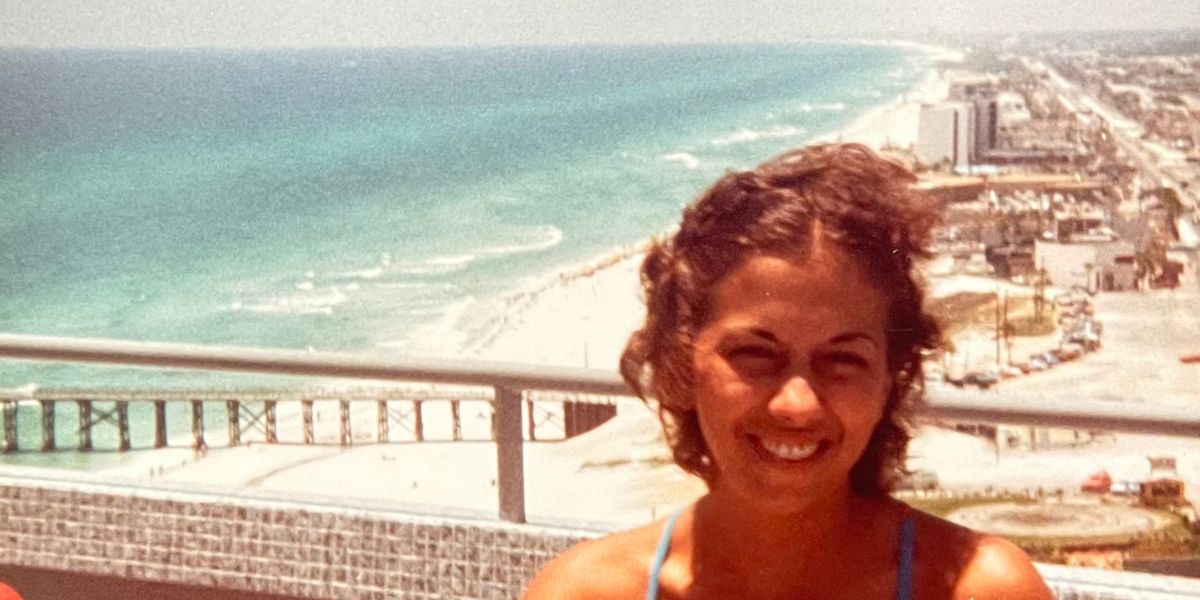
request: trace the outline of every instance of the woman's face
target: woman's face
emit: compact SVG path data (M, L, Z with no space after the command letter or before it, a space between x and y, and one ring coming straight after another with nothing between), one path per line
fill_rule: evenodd
M886 300L845 252L833 244L817 241L809 258L801 262L766 255L752 256L718 283L714 292L708 321L697 334L693 357L695 378L694 401L703 434L718 469L713 492L740 494L788 510L827 493L848 493L850 471L863 453L884 408L891 381L886 358Z

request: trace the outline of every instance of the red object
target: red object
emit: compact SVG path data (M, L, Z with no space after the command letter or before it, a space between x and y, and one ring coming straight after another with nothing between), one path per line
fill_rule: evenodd
M1109 493L1112 483L1111 475L1104 471L1100 471L1088 477L1081 487L1082 491L1088 493Z
M1192 354L1188 355L1183 355L1179 358L1181 362L1187 364L1196 364L1200 363L1200 354Z
M21 596L14 590L10 587L1 582L0 583L0 600L22 600Z

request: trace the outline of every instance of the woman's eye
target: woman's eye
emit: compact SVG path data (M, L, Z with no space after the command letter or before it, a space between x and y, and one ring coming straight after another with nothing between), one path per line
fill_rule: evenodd
M856 353L839 352L826 355L825 360L827 364L834 368L840 370L861 369L869 367L867 359Z
M775 359L776 353L769 348L753 346L741 347L733 349L730 353L731 357L740 358L765 359Z
M742 368L751 368L755 370L766 370L772 368L779 363L781 358L779 353L769 348L757 346L735 347L726 353L727 359L736 366Z

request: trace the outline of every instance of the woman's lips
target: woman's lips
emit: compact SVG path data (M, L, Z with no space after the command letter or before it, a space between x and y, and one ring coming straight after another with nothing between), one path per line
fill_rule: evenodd
M800 463L810 460L821 453L827 445L821 441L801 441L774 439L756 436L751 436L754 447L759 454L765 458L775 461L782 461L788 463Z

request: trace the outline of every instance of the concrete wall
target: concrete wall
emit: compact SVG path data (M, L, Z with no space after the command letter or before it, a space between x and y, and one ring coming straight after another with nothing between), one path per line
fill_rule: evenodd
M30 475L28 470L0 467L0 576L7 565L64 572L64 580L83 574L201 586L302 598L355 599L518 599L526 583L546 561L578 541L599 535L597 531L506 524L480 517L423 515L366 505L348 506L343 502L296 501L227 490L151 488L75 475ZM1200 580L1038 565L1059 599L1133 599L1200 598Z
M0 473L0 564L310 598L351 599L516 598L542 564L577 541L596 534L585 531L514 525L481 518L423 516L383 509L290 502L238 494L142 488L87 481L16 477Z

